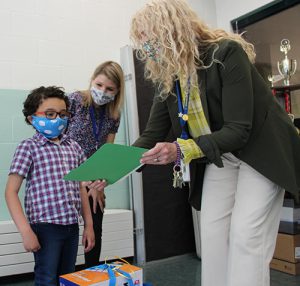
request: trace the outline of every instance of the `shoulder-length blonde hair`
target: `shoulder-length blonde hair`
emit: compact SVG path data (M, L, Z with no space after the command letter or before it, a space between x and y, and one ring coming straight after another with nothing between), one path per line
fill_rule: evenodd
M89 106L93 103L90 90L92 82L98 75L102 74L104 75L115 84L118 89L118 93L115 96L114 101L107 104L107 110L110 117L116 119L120 118L121 110L123 106L124 100L124 76L123 71L120 65L113 61L106 61L98 66L95 70L92 76L90 81L89 90L81 91L81 93L83 96L83 106Z
M188 5L185 0L152 0L142 9L135 14L131 23L130 37L137 51L137 57L145 62L145 76L158 86L160 96L164 98L173 91L174 80L180 77L184 79L183 86L186 81L187 77L191 77L192 84L196 84L196 70L200 68L209 68L203 64L203 60L208 49L213 45L217 46L218 42L223 39L231 39L239 43L243 48L247 54L251 62L254 62L255 54L253 45L247 42L239 34L229 33L220 29L212 29L202 22L194 11ZM146 36L148 40L154 40L158 42L159 48L159 61L156 62L148 58L142 47L142 35Z

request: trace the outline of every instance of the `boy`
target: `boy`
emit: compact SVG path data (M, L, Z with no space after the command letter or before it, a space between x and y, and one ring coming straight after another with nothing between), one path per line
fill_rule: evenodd
M63 180L64 175L81 164L85 159L84 153L78 144L63 133L67 125L70 114L67 110L68 106L68 100L65 94L59 87L39 87L30 93L24 103L23 113L27 123L32 125L37 131L34 136L21 142L15 152L10 169L5 194L7 205L13 219L22 237L25 250L33 252L35 263L35 285L57 285L59 276L74 271L78 247L79 231L78 222L82 215L84 222L84 229L82 242L86 252L92 249L94 245L94 236L92 218L85 187L98 190L102 185L101 181L81 183ZM24 177L26 178L25 195L25 215L18 194Z

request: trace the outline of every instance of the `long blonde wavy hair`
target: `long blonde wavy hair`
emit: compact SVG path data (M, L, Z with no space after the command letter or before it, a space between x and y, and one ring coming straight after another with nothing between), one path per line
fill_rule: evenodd
M134 46L137 50L137 57L145 62L145 74L146 78L152 80L153 83L158 85L159 95L163 98L167 97L173 90L174 80L180 77L183 81L183 87L189 76L193 85L196 85L196 70L200 68L209 68L203 64L203 60L207 51L212 45L215 46L215 51L218 47L218 42L223 39L230 39L239 43L248 55L249 60L253 63L255 59L255 53L253 45L244 40L241 35L227 32L221 29L212 29L202 22L194 11L189 6L185 0L152 0L143 8L134 15L131 24L130 37ZM148 58L142 47L143 43L142 35L146 35L147 39L157 41L159 46L159 61L157 62Z
M108 111L109 117L116 119L120 118L121 110L123 106L124 100L124 90L125 86L123 70L119 64L113 61L106 61L96 67L95 71L94 71L90 81L89 90L81 91L80 92L83 96L83 106L89 107L93 102L90 90L92 81L99 75L102 74L104 75L116 85L118 89L118 93L115 96L114 101L107 104Z

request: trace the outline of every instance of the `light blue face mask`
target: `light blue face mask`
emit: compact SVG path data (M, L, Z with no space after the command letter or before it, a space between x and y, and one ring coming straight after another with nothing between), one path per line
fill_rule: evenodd
M56 138L60 136L67 126L68 122L68 118L62 119L58 117L54 119L49 119L45 117L32 116L32 125L36 130L47 138L50 139Z
M104 91L98 89L92 86L90 90L93 100L97 105L103 105L108 103L114 101L115 96L104 92Z
M158 42L159 41L153 40L148 40L142 44L142 48L149 58L156 62L159 62L159 58L160 46Z

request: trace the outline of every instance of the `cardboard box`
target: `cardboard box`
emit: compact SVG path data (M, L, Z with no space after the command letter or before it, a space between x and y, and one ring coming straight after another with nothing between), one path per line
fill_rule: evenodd
M79 286L77 285L86 286L110 286L110 279L109 275L106 270L99 268L103 265L100 265L98 269L94 267L72 273L60 276L60 286ZM119 269L126 272L131 276L134 286L143 286L143 272L141 268L128 264L123 264ZM128 279L127 279L116 271L113 270L115 268L111 268L112 269L116 278L115 286L129 286Z
M270 264L270 268L276 270L290 274L295 275L300 275L300 263L293 263L282 260L277 259L273 258Z
M288 262L295 263L300 262L300 234L294 235L279 233L278 232L277 238L276 245L273 257L277 259L283 260Z

